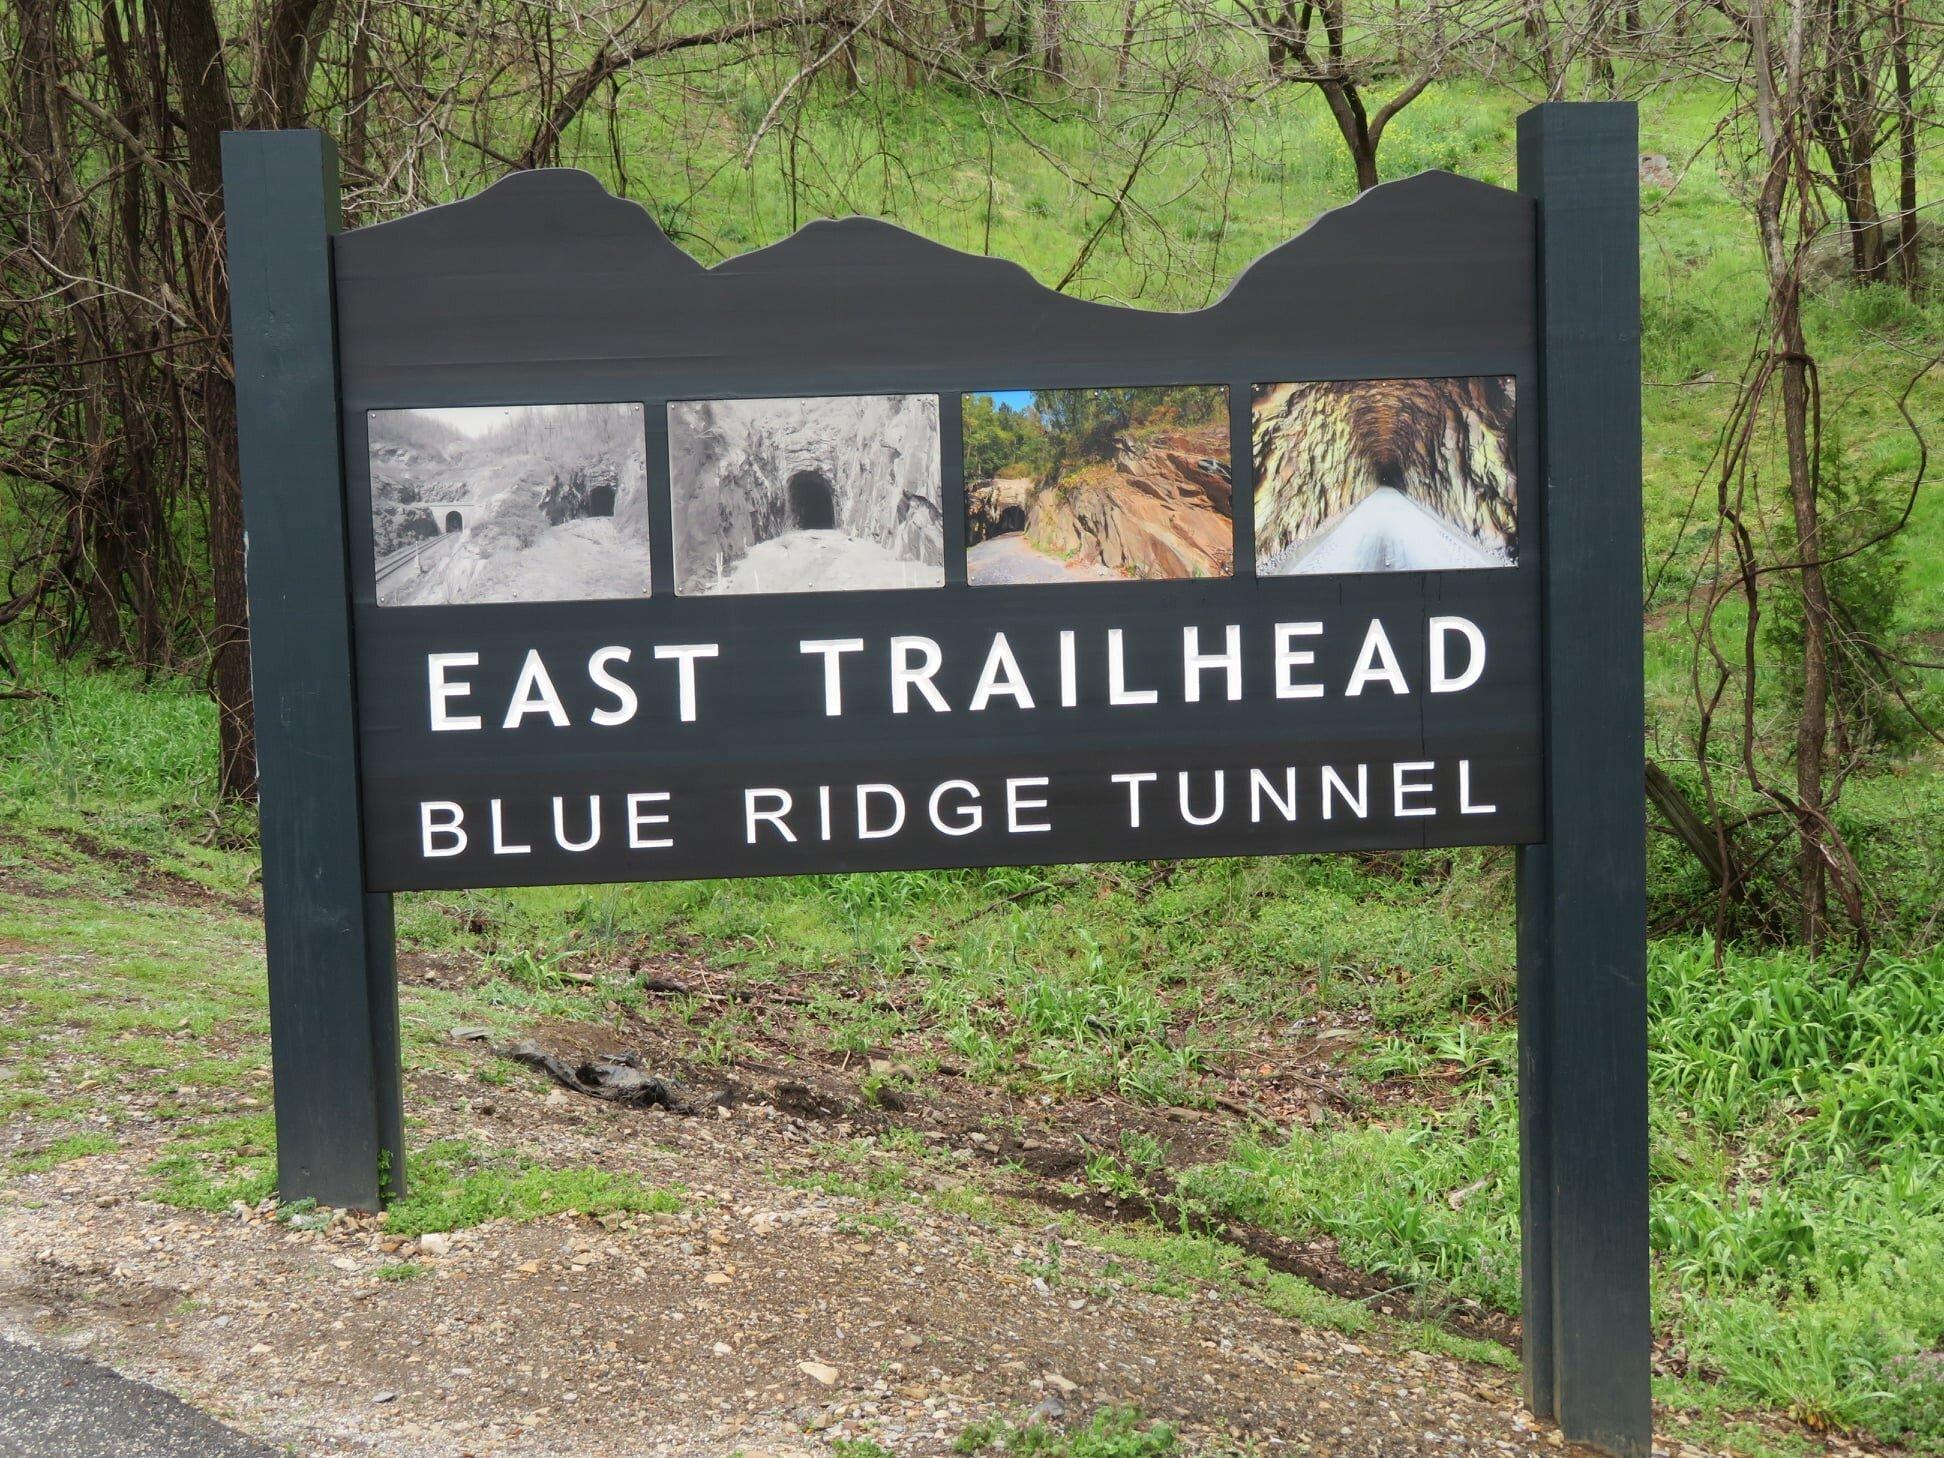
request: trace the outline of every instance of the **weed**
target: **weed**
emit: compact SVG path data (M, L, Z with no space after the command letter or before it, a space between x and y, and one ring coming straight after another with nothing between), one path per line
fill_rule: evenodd
M388 1208L385 1229L402 1237L465 1228L496 1219L523 1221L571 1210L589 1217L615 1213L672 1213L682 1207L680 1194L647 1186L631 1176L602 1170L549 1168L519 1157L478 1153L465 1141L449 1140L431 1145L411 1161L408 1196Z
M119 1146L112 1136L99 1133L80 1133L58 1139L31 1154L15 1157L9 1164L10 1172L17 1174L41 1173L72 1161L115 1150Z

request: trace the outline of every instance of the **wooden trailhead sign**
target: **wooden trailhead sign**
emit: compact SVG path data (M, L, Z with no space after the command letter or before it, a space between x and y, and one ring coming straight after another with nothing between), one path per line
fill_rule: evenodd
M1574 1436L1629 1455L1649 1446L1637 227L1633 109L1553 103L1521 117L1518 192L1434 172L1375 188L1260 258L1209 308L1162 314L1064 297L1005 261L955 252L876 220L817 222L773 246L706 269L669 242L648 213L576 170L515 173L474 198L339 235L335 152L318 132L229 133L224 158L248 551L281 1195L372 1207L405 1182L391 894L416 889L1491 844L1519 846L1520 1075L1527 1399Z

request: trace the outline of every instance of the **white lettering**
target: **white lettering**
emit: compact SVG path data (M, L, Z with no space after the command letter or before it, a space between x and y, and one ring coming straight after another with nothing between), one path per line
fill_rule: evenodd
M1341 798L1357 819L1367 818L1368 791L1368 766L1360 763L1357 767L1357 790L1353 793L1332 766L1322 766L1322 815L1325 820L1332 819L1333 795Z
M1468 759L1460 759L1459 764L1459 785L1460 813L1465 814L1486 814L1495 813L1497 806L1490 804L1473 804L1471 797L1470 765Z
M1275 633L1276 695L1278 699L1323 697L1324 685L1316 682L1295 682L1292 669L1315 664L1315 654L1313 650L1293 648L1293 640L1299 636L1320 636L1324 625L1319 621L1276 623Z
M655 648L654 655L657 660L676 660L678 664L678 699L679 717L682 722L694 722L697 716L697 704L695 663L698 659L718 657L719 645L711 644L660 645Z
M1129 799L1129 828L1139 828L1141 824L1141 785L1157 780L1158 776L1154 771L1133 773L1118 773L1111 776L1111 782L1128 785Z
M1153 689L1129 691L1126 687L1124 631L1115 627L1108 632L1109 674L1109 703L1113 706L1152 704L1158 702L1158 691Z
M1434 762L1399 762L1393 765L1393 788L1394 814L1399 817L1422 817L1435 815L1435 806L1407 806L1407 796L1432 793L1433 785L1422 781L1407 781L1407 776L1431 772L1435 767Z
M997 695L1011 696L1021 709L1032 709L1035 705L1005 634L1001 632L995 634L989 654L969 705L969 711L976 712L983 710L991 698Z
M538 650L528 650L510 703L502 725L506 729L516 729L527 715L544 712L554 727L569 727L569 718L540 656Z
M859 784L856 789L857 831L859 839L886 838L895 835L905 823L906 807L902 794L890 784ZM875 828L870 825L869 805L871 796L887 797L892 803L893 817L888 825Z
M826 716L837 717L842 715L842 691L840 654L863 651L864 641L858 638L822 640L801 640L799 646L801 654L823 654L825 709Z
M1378 681L1386 682L1395 694L1406 694L1410 691L1380 620L1373 619L1360 652L1357 663L1345 692L1345 696L1359 696L1367 683Z
M1061 699L1061 706L1069 708L1077 706L1077 670L1076 633L1070 629L1061 631L1059 635L1059 652Z
M669 848L675 844L672 838L646 838L641 832L648 826L668 825L670 817L663 813L650 813L643 808L650 804L666 804L670 798L669 792L638 792L629 794L626 801L629 825L629 848L634 850Z
M786 842L794 843L797 839L784 820L794 804L791 795L785 790L777 788L746 789L744 793L745 807L746 843L753 845L757 842L756 827L757 821L770 821ZM772 803L769 809L757 809L758 797L768 797Z
M1279 794L1273 784L1260 768L1251 769L1251 821L1258 824L1262 819L1262 803L1265 797L1274 804L1287 822L1296 821L1297 787L1295 767L1287 767L1284 772L1285 779L1283 793Z
M936 640L921 636L895 636L889 641L892 656L891 675L892 710L899 715L910 711L910 690L916 688L935 712L946 713L951 708L931 681L942 663L942 651ZM911 661L914 653L919 661L915 664Z
M559 796L552 797L552 814L555 839L561 850L576 853L583 852L592 848L599 842L601 830L600 800L598 795L588 795L589 829L587 839L577 842L568 839L564 824L564 799Z
M1470 687L1481 677L1486 661L1486 645L1484 636L1477 626L1461 616L1434 616L1429 619L1429 690L1433 693L1459 692ZM1462 674L1452 678L1447 672L1447 634L1457 632L1466 639L1469 649L1467 665Z
M1226 771L1218 770L1214 772L1214 807L1206 817L1199 817L1192 812L1190 801L1190 773L1185 770L1178 773L1178 798L1182 817L1189 825L1202 826L1212 824L1220 819L1224 811Z
M965 780L948 780L938 785L931 793L928 803L929 818L936 829L945 835L958 836L972 833L982 828L983 812L978 802L977 787ZM948 824L941 816L941 800L948 791L960 791L970 798L955 808L960 817L956 824Z
M458 803L446 801L421 802L422 855L427 859L460 855L466 848L468 838L463 828L463 810ZM443 846L434 846L434 836L450 836L450 842ZM447 817L442 821L434 821L435 814Z
M1008 830L1012 833L1030 833L1051 831L1050 823L1024 821L1021 816L1025 811L1046 809L1048 802L1044 798L1030 799L1018 793L1024 788L1044 788L1050 781L1045 777L1027 777L1023 778L1010 778L1006 781Z
M632 651L623 645L599 648L589 659L588 674L593 684L616 697L617 705L614 709L595 709L589 716L595 725L610 726L626 723L633 718L638 709L638 698L632 687L607 672L607 663L628 663Z
M428 654L427 661L430 703L430 727L433 732L479 730L484 726L480 716L452 715L447 708L453 700L470 696L472 684L464 682L448 682L446 674L447 669L479 666L479 656L476 652Z
M1241 628L1236 623L1225 626L1225 646L1221 652L1204 654L1200 651L1198 627L1192 625L1183 627L1183 655L1184 699L1190 703L1200 702L1201 675L1209 669L1222 669L1226 676L1227 700L1238 701L1242 695Z
M490 818L493 855L514 855L531 853L531 844L512 844L505 841L503 821L503 805L501 799L495 798L490 801Z

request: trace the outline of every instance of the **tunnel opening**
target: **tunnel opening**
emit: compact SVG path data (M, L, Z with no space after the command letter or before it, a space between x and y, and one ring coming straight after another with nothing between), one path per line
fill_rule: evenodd
M597 485L587 493L585 514L589 516L610 517L614 515L616 498L615 486L607 485Z
M1024 508L1018 505L1007 505L998 513L997 528L1000 533L1023 532L1026 528L1026 514Z
M800 530L834 530L837 524L833 490L827 478L819 471L800 471L793 475L788 484L789 511L793 528Z
M444 520L444 532L451 533L460 531L463 526L463 514L455 509L447 513Z

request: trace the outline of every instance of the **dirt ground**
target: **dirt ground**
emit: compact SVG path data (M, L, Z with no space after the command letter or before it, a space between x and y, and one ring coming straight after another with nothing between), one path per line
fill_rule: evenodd
M1413 1348L1409 1324L1386 1320L1352 1336L1280 1315L1249 1282L1161 1271L1107 1238L1170 1218L1165 1185L1129 1205L1071 1178L1120 1129L1140 1128L1183 1159L1232 1136L1232 1116L1098 1101L1021 1101L947 1073L887 1095L881 1070L779 1046L729 1066L688 1066L676 1034L642 1020L632 1027L536 1026L533 1045L568 1062L624 1048L673 1080L680 1112L603 1102L567 1090L466 1027L443 1030L453 1056L407 1080L411 1147L454 1138L556 1167L614 1170L681 1196L674 1213L503 1220L407 1240L373 1216L327 1211L293 1223L268 1203L205 1214L157 1203L151 1163L171 1149L162 1091L116 1090L118 1149L0 1180L0 1335L90 1356L296 1453L486 1458L490 1455L927 1455L947 1453L981 1422L1071 1428L1118 1404L1175 1426L1185 1453L1376 1455L1570 1452L1555 1429L1522 1413L1515 1373ZM1384 1313L1386 1293L1336 1259L1332 1246L1229 1230L1236 1248ZM1515 1322L1455 1310L1443 1322L1453 1332L1517 1341ZM406 963L405 981L449 985L467 969ZM60 975L21 948L6 957L8 976ZM242 1111L264 1102L246 1087L217 1093ZM1704 1450L1669 1440L1661 1452L1694 1456Z

